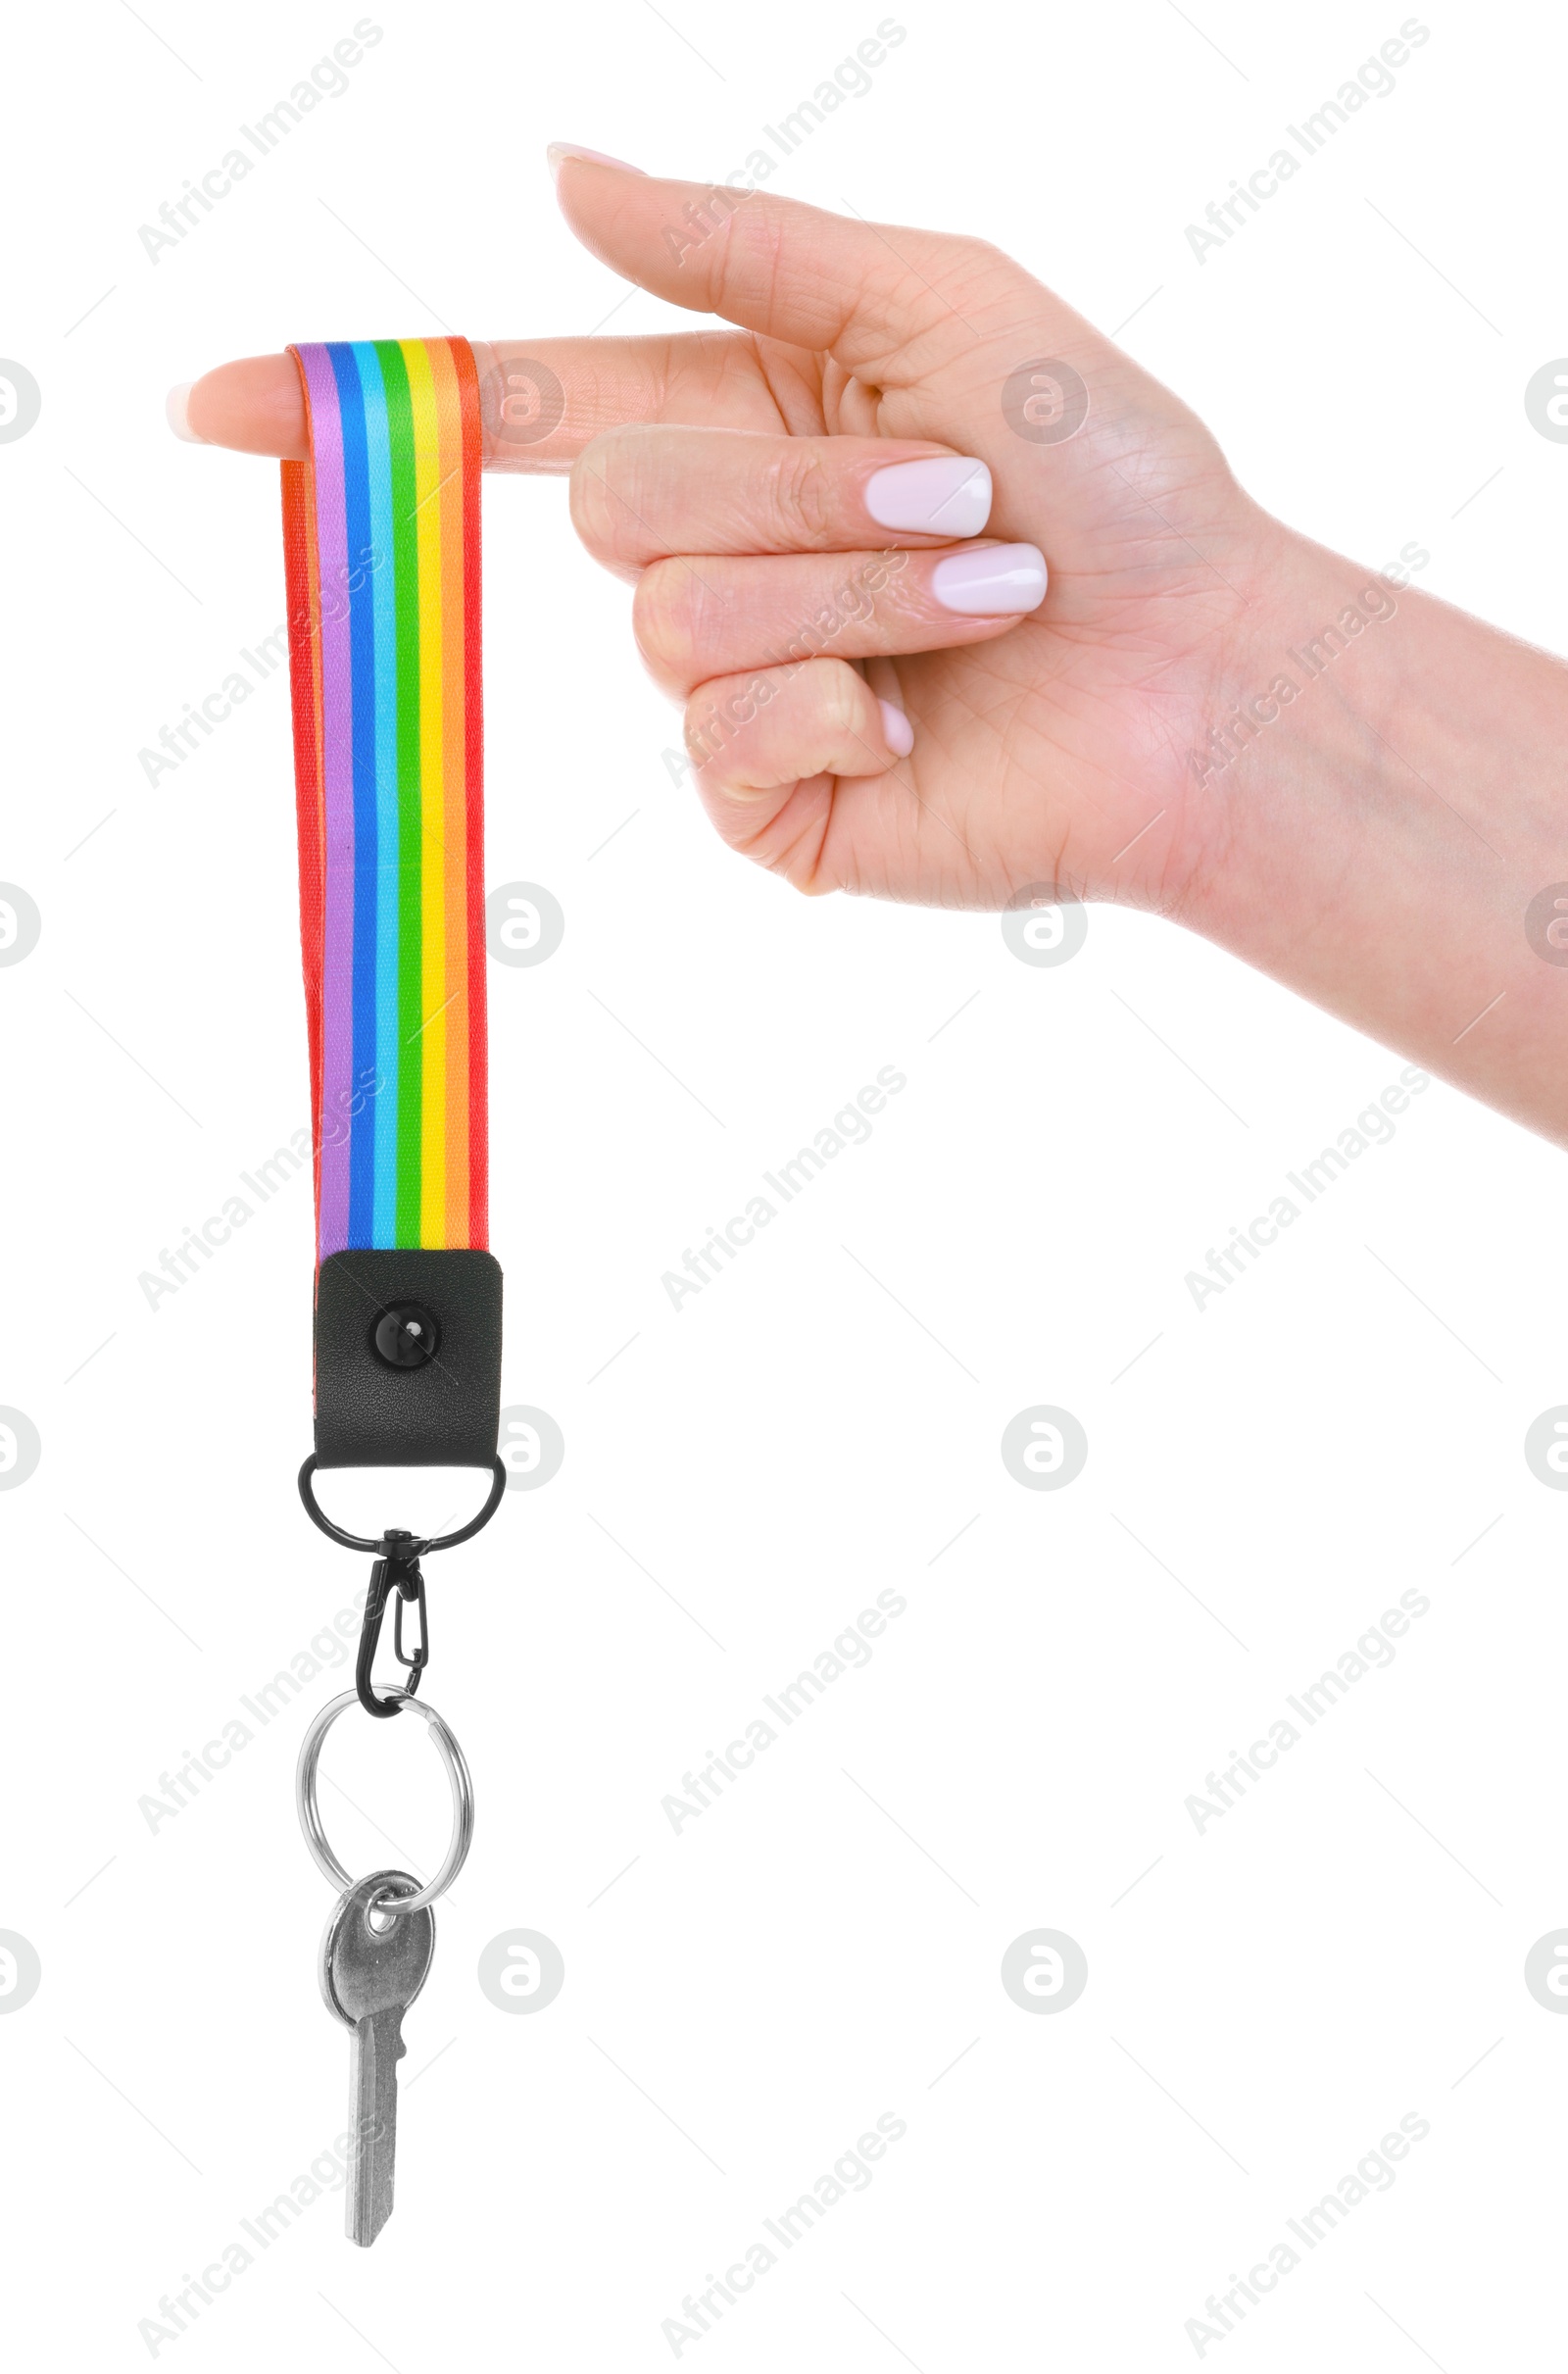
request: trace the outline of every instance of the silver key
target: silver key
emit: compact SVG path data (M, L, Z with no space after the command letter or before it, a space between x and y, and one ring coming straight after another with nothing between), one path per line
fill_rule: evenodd
M419 1883L403 1871L382 1870L353 1884L340 1898L322 1939L319 1965L321 1992L329 2009L353 2031L350 2107L350 2168L346 2208L347 2238L365 2248L374 2241L393 2209L397 2102L397 2063L406 2051L401 2032L403 2013L420 1993L434 1951L434 1917L430 1908L396 1917L384 1932L371 1926L368 1909L378 1897L415 1894Z

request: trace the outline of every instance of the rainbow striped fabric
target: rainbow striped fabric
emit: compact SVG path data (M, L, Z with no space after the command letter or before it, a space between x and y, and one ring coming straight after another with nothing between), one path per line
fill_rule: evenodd
M312 459L282 464L303 937L311 1062L318 1261L347 1248L483 1248L487 1240L486 1052L482 857L479 423L475 362L466 340L442 338L308 345L292 349L306 392Z

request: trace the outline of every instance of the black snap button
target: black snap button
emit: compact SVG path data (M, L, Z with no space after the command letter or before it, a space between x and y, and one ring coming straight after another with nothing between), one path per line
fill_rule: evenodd
M379 1358L389 1365L403 1370L423 1366L437 1352L440 1339L439 1323L425 1307L411 1303L400 1303L384 1310L375 1322L371 1341Z

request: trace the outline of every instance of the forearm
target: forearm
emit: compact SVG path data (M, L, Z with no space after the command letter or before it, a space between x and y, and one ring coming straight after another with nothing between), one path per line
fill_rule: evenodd
M1568 1144L1568 903L1551 941L1552 900L1526 914L1555 884L1568 902L1568 667L1411 588L1389 587L1375 572L1280 530L1230 661L1216 730L1191 760L1193 843L1201 853L1186 921L1332 1012L1543 1133Z

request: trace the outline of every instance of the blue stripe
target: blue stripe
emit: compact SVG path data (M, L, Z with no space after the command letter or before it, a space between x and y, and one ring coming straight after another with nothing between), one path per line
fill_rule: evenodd
M393 497L386 395L380 361L371 342L354 342L353 350L363 391L367 447L374 662L374 730L378 851L375 952L376 1071L376 1124L374 1135L372 1245L389 1248L396 1244L399 918L400 832L398 785L396 585L393 553Z
M373 1072L376 1060L376 920L378 858L375 743L375 666L370 516L364 400L353 348L340 342L327 345L338 391L344 466L346 542L349 581L352 723L355 844L352 1000L354 1055L352 1080L357 1090ZM373 1245L374 1161L378 1098L370 1096L351 1119L348 1247Z

